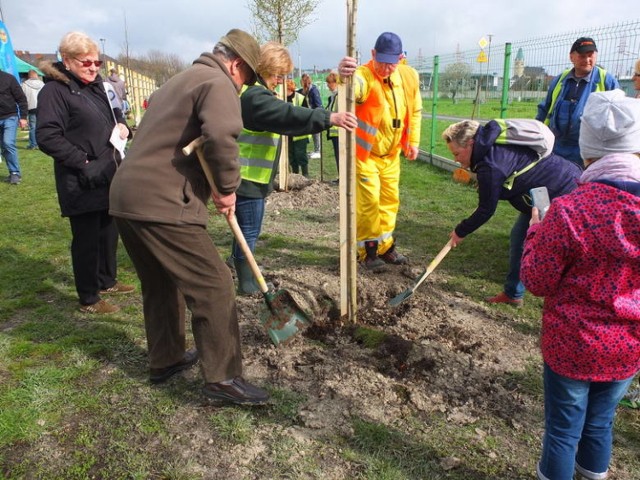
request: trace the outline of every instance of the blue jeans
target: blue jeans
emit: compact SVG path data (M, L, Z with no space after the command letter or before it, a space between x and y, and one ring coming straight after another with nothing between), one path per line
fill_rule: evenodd
M261 231L265 208L265 198L251 198L240 196L236 196L236 208L235 212L239 226L252 253L255 252L256 243ZM235 259L244 260L245 256L234 238L232 249L232 254Z
M510 256L509 269L504 286L504 291L507 296L513 299L520 299L524 296L525 288L523 284L520 280L520 268L524 245L531 215L520 213L513 226L510 235Z
M625 380L608 382L591 382L574 380L554 373L545 363L544 374L545 430L541 458L538 465L538 479L569 480L573 479L575 469L585 477L594 480L606 477L611 455L613 422L616 408L632 381L633 376Z
M10 174L16 174L21 175L20 165L19 164L16 145L16 137L19 121L18 114L7 118L0 119L1 139L1 147L2 155L6 162Z
M36 132L36 114L35 109L33 113L28 113L29 138L29 142L28 147L33 148L37 147Z

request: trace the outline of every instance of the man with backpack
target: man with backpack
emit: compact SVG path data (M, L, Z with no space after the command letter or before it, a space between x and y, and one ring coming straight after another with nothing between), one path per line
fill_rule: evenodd
M512 228L510 236L510 264L503 291L497 295L486 299L489 303L504 303L518 307L523 304L524 288L519 274L524 242L531 217L531 200L529 192L532 188L546 186L551 199L565 194L575 189L582 170L579 166L553 153L554 137L549 128L535 119L511 119L507 120L492 120L482 127L477 121L467 120L450 125L441 135L457 162L477 175L479 201L476 210L466 219L460 222L451 233L452 247L459 245L466 236L478 229L493 216L499 200L507 200L520 212Z

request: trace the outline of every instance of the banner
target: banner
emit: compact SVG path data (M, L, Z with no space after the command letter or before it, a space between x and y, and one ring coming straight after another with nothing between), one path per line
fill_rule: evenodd
M8 30L2 21L0 21L0 70L14 75L19 82L20 82L14 50L10 38Z

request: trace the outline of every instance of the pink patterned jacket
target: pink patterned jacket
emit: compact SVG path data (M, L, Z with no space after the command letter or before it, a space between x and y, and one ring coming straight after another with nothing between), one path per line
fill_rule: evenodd
M554 199L544 221L529 228L521 266L521 278L527 289L536 296L544 296L541 341L542 354L545 362L556 373L569 378L585 381L610 381L627 379L640 371L640 197L617 187L594 182L582 184L570 194ZM640 184L628 182L632 190L640 188Z

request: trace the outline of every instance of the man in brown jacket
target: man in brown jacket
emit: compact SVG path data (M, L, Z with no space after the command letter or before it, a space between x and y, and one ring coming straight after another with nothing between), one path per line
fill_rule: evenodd
M238 94L242 85L253 83L260 50L256 40L245 32L234 28L219 40L212 53L203 53L191 67L173 77L151 96L147 110L124 161L113 179L110 194L110 214L115 217L122 239L141 281L150 368L151 383L165 382L173 375L194 365L199 357L205 383L203 394L216 401L243 404L261 404L269 399L267 392L245 381L242 376L241 349L233 282L229 269L222 260L206 229L208 217L207 204L210 195L219 213L230 215L234 213L235 191L240 182L237 138L243 127ZM213 195L195 155L183 156L181 148L200 136L204 136L203 154L214 176L220 196ZM192 330L197 350L185 351L185 305L191 312Z

